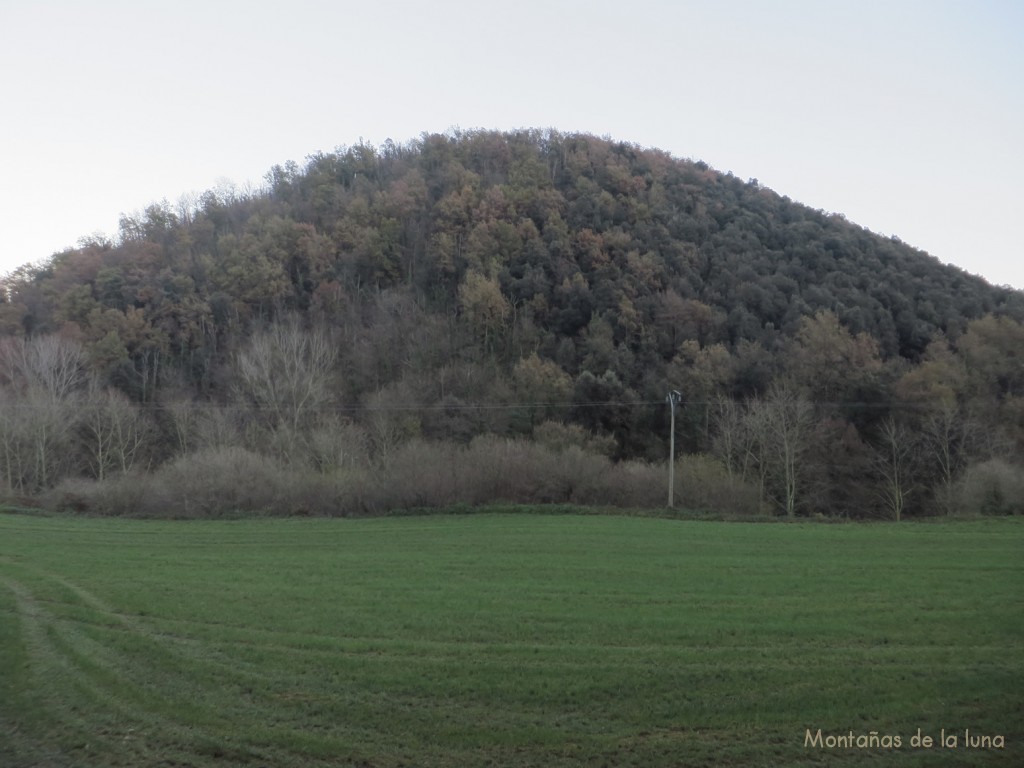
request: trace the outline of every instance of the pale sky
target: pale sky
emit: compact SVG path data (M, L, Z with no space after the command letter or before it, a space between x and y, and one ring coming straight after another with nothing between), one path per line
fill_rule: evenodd
M1024 289L1024 148L1024 4L1015 0L789 0L737 1L465 0L418 2L303 0L275 3L254 0L0 0L0 273L45 258L95 232L116 235L119 216L228 182L260 184L270 166L364 140L377 145L450 129L533 127L585 132L664 150L751 179L814 208L840 212L867 229L900 239L993 282Z

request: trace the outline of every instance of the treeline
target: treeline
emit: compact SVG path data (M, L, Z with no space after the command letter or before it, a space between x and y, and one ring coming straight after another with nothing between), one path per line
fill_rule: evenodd
M794 515L901 516L965 511L1016 512L1024 505L1020 465L1024 434L1024 294L992 286L897 242L696 163L596 138L536 132L433 135L405 145L351 147L272 169L260 191L218 190L123 218L117 242L95 240L4 279L0 291L0 477L5 493L101 511L210 509L172 492L181 487L234 508L351 513L462 500L584 501L634 505L663 504L669 390L684 393L677 419L683 498L695 506ZM203 466L221 466L225 480L244 477L252 498L230 494ZM503 452L518 481L503 485L493 455Z

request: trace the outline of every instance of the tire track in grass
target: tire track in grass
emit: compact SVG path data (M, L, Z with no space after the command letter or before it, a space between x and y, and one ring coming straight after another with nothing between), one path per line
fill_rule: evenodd
M186 625L199 626L216 630L205 642L217 647L230 649L216 652L231 662L211 662L236 670L240 664L251 666L243 654L229 648L244 646L253 648L258 657L266 652L276 655L320 656L331 659L372 657L374 663L392 663L379 657L395 652L394 643L384 638L360 638L353 643L351 638L274 631L263 628L229 627L239 633L232 641L218 635L228 626L217 623L187 621ZM322 748L323 743L339 743L337 736L302 743L305 738L303 723L289 723L281 705L299 714L305 705L311 704L337 714L339 705L334 695L320 683L314 683L305 666L297 677L285 678L256 674L270 685L260 692L263 713L283 727L274 740L301 750ZM421 693L405 691L379 691L362 688L345 692L345 704L339 706L374 712L378 724L388 711L421 709L426 703ZM363 744L380 738L379 725L372 728L364 722L347 721L345 727L349 738L356 735ZM54 578L85 600L93 602L98 610L111 612L108 606L89 592L59 577ZM114 614L156 641L167 641L167 635L148 627L132 618ZM424 643L403 641L399 646L419 662L424 660L423 654L415 652ZM420 733L419 738L436 730L417 722L411 723L406 713L406 728L414 724ZM542 713L526 712L517 714L518 719L534 720ZM300 643L313 639L317 648L288 644L287 640ZM269 638L283 638L287 643L266 645ZM195 644L208 655L211 648L200 641ZM436 660L451 663L451 654L445 654ZM451 652L460 643L448 643L443 646ZM440 643L425 643L436 651ZM482 709L477 720L485 719L486 711ZM486 648L487 644L473 643L473 647ZM292 685L281 685L287 679L292 680ZM325 727L311 723L314 730ZM170 624L182 624L181 619ZM408 661L402 653L402 661Z
M34 731L26 727L30 722L35 725L38 707L29 696L31 686L29 682L29 650L25 641L25 631L15 587L0 574L0 765L12 767L31 765L41 768L61 765L59 753ZM1 566L5 558L0 558Z
M24 584L12 582L19 601L19 613L30 618L34 660L42 670L60 669L64 676L63 689L71 681L78 695L101 705L109 723L97 734L123 751L127 745L135 748L125 765L142 765L145 757L153 761L175 754L184 759L202 757L201 765L208 757L218 764L292 765L296 759L295 749L302 730L299 725L274 732L270 730L254 739L242 740L231 729L240 723L223 712L224 689L249 690L254 715L281 714L275 711L294 694L294 686L282 685L282 679L253 670L240 670L238 661L206 644L173 638L147 627L146 623L120 613L90 591L59 575L32 568L33 576L58 584L73 601L61 603L68 607L85 606L93 616L62 616L47 610ZM95 733L96 713L74 715L74 710L51 691L46 703L49 712L60 712L59 721L75 723L78 744L88 743ZM130 644L140 644L137 652L116 649L101 634L122 631ZM199 720L210 717L223 723L182 722L180 710L196 712ZM307 753L300 762L303 766L330 765ZM326 740L345 752L343 739L327 736ZM139 682L140 673L151 674L147 682ZM326 745L320 742L312 747L322 752ZM198 672L193 676L186 675L185 668Z
M257 761L275 764L279 756L251 751L210 728L184 723L164 713L182 704L167 700L165 687L158 687L159 694L148 691L125 674L137 660L85 636L83 622L63 617L45 607L46 599L38 597L24 582L0 574L0 582L14 595L28 653L29 677L34 683L35 697L41 705L45 741L62 747L66 757L98 758L115 765L144 765L180 752L209 754L221 762L248 764ZM147 643L146 661L152 660L155 638L134 621L115 612L89 592L54 574L37 574L62 586L90 609L115 622L120 629ZM184 660L161 647L156 652L172 663Z
M49 744L55 752L49 756L58 765L63 763L70 754L88 750L91 740L95 737L94 718L85 716L86 707L72 701L69 695L69 681L76 689L81 685L79 670L51 643L51 629L54 621L24 584L11 578L0 575L0 582L14 596L27 656L26 680L32 685L31 704L38 704L41 711L23 701L22 717L27 713L31 720L25 724L37 744ZM39 759L38 749L33 747L32 754L21 755L25 759Z
M237 688L238 700L247 700L258 712L261 701L266 714L278 719L281 715L280 709L282 702L301 704L305 701L322 698L318 695L297 690L294 684L289 685L285 679L262 670L259 666L248 664L243 667L239 655L215 649L221 642L214 637L204 640L174 638L150 627L144 622L116 611L101 599L79 585L55 574L44 574L49 578L65 587L100 614L115 620L133 636L141 638L167 659L165 666L173 668L185 664L212 674L208 678L223 699L223 689L231 687ZM285 733L273 736L268 733L260 752L262 757L275 756L271 764L281 764L282 756L271 742L294 743L298 733ZM243 752L251 748L235 739L230 739L234 749ZM222 627L217 623L197 622L205 626ZM159 689L165 693L170 686L161 682ZM221 701L212 701L210 707L220 707ZM230 740L225 736L219 736L221 743ZM305 759L303 765L315 764ZM253 632L253 628L246 628L245 632ZM188 648L192 653L182 651Z

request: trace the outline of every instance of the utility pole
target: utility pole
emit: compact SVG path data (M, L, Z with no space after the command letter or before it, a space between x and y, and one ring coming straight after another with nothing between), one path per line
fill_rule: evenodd
M671 413L670 440L669 475L668 498L668 507L672 508L674 504L674 466L675 444L675 412L676 406L681 400L681 393L676 390L672 390L666 398L666 402L670 405Z

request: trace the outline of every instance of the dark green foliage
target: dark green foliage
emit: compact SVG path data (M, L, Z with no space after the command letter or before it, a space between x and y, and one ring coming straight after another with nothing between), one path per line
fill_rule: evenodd
M19 316L22 329L53 331L74 320L88 336L93 322L87 310L60 311L69 289L82 289L99 310L143 309L165 343L191 316L153 322L162 303L209 305L220 290L234 306L216 323L237 330L284 309L309 309L324 282L337 281L346 296L356 300L364 291L405 285L432 311L455 304L457 286L469 267L497 277L515 305L543 305L546 331L571 336L588 324L592 313L623 316L616 334L638 344L637 329L655 321L653 305L643 300L669 289L721 311L730 343L767 340L766 325L792 332L801 316L827 308L855 333L865 331L883 343L883 355L916 358L937 331L956 337L969 321L993 310L1024 318L1021 293L992 287L899 242L876 236L838 217L811 210L758 186L655 151L589 137L532 131L507 134L477 132L427 137L404 146L358 146L309 157L305 165L274 166L263 190L242 195L234 190L207 193L180 217L165 204L150 206L140 217L123 217L119 245L95 245L58 255L46 268L19 273L5 281L6 314Z
M894 239L879 237L843 219L796 203L764 187L661 152L587 136L540 131L475 131L423 136L406 144L356 145L272 168L261 190L219 189L173 207L159 203L122 220L118 242L97 240L3 279L0 285L0 334L17 338L57 334L82 345L86 368L97 386L118 388L138 404L159 409L172 400L209 408L235 405L238 355L255 333L292 315L330 335L338 350L329 406L371 433L390 430L395 440L423 437L468 441L480 433L527 434L537 411L615 438L617 458L662 458L666 425L658 406L669 388L685 389L680 425L683 450L704 451L713 443L709 404L720 395L740 400L764 394L784 378L815 403L818 421L840 418L870 444L874 427L890 412L913 422L918 403L899 402L892 387L941 338L975 371L953 395L1004 433L1011 451L1024 442L1024 409L1018 376L997 358L1016 345L1024 315L1024 294L988 284ZM799 333L820 314L874 355L868 372L848 359L851 377L820 354L802 354ZM525 402L513 379L517 364L533 355L557 367L571 384L558 402ZM412 411L399 431L371 421L396 402ZM169 457L173 440L164 428L150 457L156 463Z

